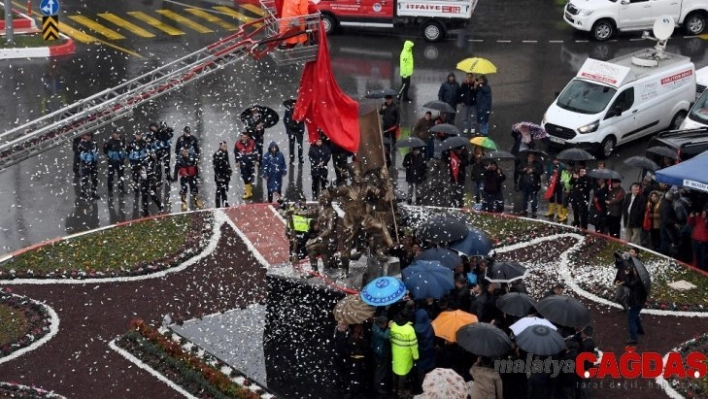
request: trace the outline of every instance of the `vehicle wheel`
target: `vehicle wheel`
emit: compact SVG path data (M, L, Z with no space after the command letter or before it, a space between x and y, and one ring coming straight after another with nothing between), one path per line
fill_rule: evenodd
M694 12L688 15L684 21L684 29L687 34L696 36L701 34L705 31L706 25L706 17L704 13L698 12Z
M609 39L613 36L615 28L613 22L608 19L603 19L596 22L593 27L591 32L594 39L598 41L605 41Z
M685 119L687 115L686 111L680 111L676 113L676 114L673 118L669 127L670 130L678 130Z
M333 34L337 30L338 24L338 23L335 17L330 14L324 13L323 12L321 16L323 23L324 28L326 34Z
M432 42L436 42L440 41L444 39L446 34L444 29L442 25L435 21L429 21L424 23L422 27L422 32L424 37L426 41Z
M602 142L599 149L597 154L599 158L604 159L610 156L615 149L616 141L613 136L607 136Z

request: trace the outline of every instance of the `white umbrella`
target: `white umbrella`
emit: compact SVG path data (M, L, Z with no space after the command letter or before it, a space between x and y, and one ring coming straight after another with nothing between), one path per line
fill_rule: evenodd
M546 326L554 330L558 329L549 321L547 319L535 317L524 317L515 323L510 326L510 328L513 332L516 337L527 328L534 325L541 325Z

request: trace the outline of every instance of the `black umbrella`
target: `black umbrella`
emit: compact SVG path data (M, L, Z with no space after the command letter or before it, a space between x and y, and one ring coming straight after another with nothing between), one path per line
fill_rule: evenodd
M643 156L633 156L622 161L627 165L648 170L654 172L660 168L655 162L648 158Z
M511 160L516 158L516 156L515 156L509 152L500 150L498 151L492 151L488 153L487 152L483 158L483 161L492 161Z
M544 158L548 158L549 157L547 153L543 151L534 149L525 149L527 150L520 151L519 154L519 158L525 158L530 154L534 154L538 157Z
M640 260L635 257L631 257L632 261L632 265L636 270L639 277L645 289L647 295L649 295L651 288L651 280L650 275L644 264Z
M508 315L519 317L524 317L528 316L530 309L535 307L537 302L531 297L528 295L523 293L511 292L499 297L496 303L496 307L504 313Z
M512 342L504 331L493 325L486 323L479 322L466 325L461 327L456 334L456 341L462 348L469 352L479 356L494 357L499 357L504 355L509 352L512 346Z
M671 149L667 147L654 146L656 147L651 147L646 150L646 152L654 154L668 157L674 160L679 159L677 152Z
M431 101L423 105L424 108L435 110L442 112L449 113L455 113L456 111L451 105L445 102L435 100L437 101Z
M440 151L445 151L450 150L454 148L463 147L469 144L468 139L464 137L455 136L444 139L440 146Z
M557 354L565 349L566 345L562 336L555 330L549 327L542 325L535 325L527 328L518 335L515 340L520 349L533 354L541 356L548 356Z
M263 123L263 128L269 128L274 126L278 123L279 119L278 113L271 108L259 105L254 105L247 108L241 113L240 117L241 121L249 127L254 128L260 123Z
M522 279L526 276L527 270L524 266L516 262L495 262L490 266L488 267L485 279L494 283L510 283Z
M367 92L365 98L372 99L381 99L386 97L387 96L392 96L394 97L398 95L398 91L391 89L381 89L379 90L375 90Z
M425 147L426 143L422 140L416 137L407 137L407 138L400 140L398 140L394 146L396 148L406 148Z
M536 306L537 311L548 320L558 325L569 327L582 327L591 323L591 315L588 309L582 303L575 299L565 295L551 295L538 302Z
M439 124L435 125L429 129L430 132L435 133L440 133L453 136L457 136L461 135L459 129L455 126L451 124L445 123L441 124Z
M282 102L283 106L290 108L290 107L294 107L298 100L291 98L286 100Z
M556 157L560 160L569 161L586 161L593 160L596 158L591 154L583 149L577 148L570 148L560 152Z
M608 169L593 169L587 173L587 176L592 178L599 179L603 179L622 180L623 176L618 172Z
M415 260L419 260L438 261L444 266L450 269L454 270L456 266L462 263L461 257L455 252L451 250L444 248L429 248L424 251L415 258Z
M466 226L463 222L448 215L436 215L422 223L417 233L418 237L424 240L437 243L457 241L463 238L468 234L468 230Z

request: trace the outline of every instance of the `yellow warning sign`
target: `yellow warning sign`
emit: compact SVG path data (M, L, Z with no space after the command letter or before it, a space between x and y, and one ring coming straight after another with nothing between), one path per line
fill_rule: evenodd
M43 39L48 41L55 40L59 40L59 30L58 25L59 23L57 14L52 16L43 16L42 25L42 33Z

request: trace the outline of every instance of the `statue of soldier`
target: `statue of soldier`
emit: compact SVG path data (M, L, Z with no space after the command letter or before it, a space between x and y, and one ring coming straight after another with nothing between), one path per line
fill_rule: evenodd
M332 193L329 189L320 195L319 200L319 209L308 211L307 216L316 216L315 224L317 232L317 236L307 241L306 248L311 265L315 271L318 271L318 266L317 257L321 256L325 268L332 268L336 266L336 260L334 256L337 250L338 242L337 227L338 215L332 204L333 197Z

